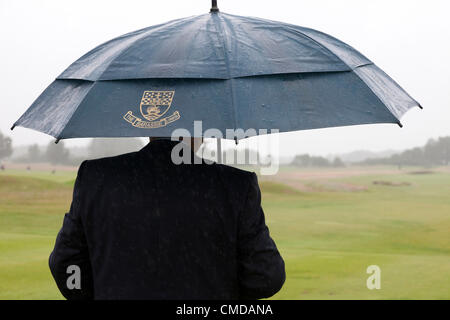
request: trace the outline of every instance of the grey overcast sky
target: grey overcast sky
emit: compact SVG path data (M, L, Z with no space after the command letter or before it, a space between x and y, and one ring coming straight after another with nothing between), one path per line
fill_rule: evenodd
M239 15L252 16L287 22L316 29L330 34L355 47L385 71L424 106L424 110L412 109L401 119L405 127L401 129L395 125L373 125L313 130L281 134L281 153L285 155L304 152L323 155L362 149L372 150L403 149L424 144L428 139L450 134L450 18L450 0L380 0L376 1L360 0L279 0L274 1L254 0L217 0L221 11ZM205 13L209 11L211 0L177 0L156 1L148 0L109 1L101 0L46 0L0 0L0 37L1 41L0 60L0 131L11 136L15 145L21 145L33 143L45 144L54 139L44 134L21 128L9 131L12 124L50 83L71 63L89 50L107 40L131 31L177 18ZM87 140L76 139L67 141L68 146L85 144Z

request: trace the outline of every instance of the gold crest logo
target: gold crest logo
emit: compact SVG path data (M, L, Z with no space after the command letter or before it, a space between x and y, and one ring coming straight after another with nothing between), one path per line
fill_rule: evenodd
M123 118L137 128L144 128L149 129L163 127L181 118L178 110L169 116L162 118L168 111L170 108L176 91L144 91L140 104L140 111L142 115L147 121L133 115L132 111L128 111Z

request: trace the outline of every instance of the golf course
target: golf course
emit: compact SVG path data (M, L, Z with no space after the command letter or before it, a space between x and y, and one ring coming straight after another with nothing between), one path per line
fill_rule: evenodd
M428 169L408 167L387 167L359 167L314 169L282 168L276 176L260 177L264 211L271 234L285 260L287 277L284 288L272 299L450 299L450 171L449 167ZM52 278L47 262L64 215L69 209L77 168L56 170L40 168L8 168L0 173L0 299L63 299ZM366 270L369 265L377 265L381 270L381 289L369 290L366 285L367 275Z

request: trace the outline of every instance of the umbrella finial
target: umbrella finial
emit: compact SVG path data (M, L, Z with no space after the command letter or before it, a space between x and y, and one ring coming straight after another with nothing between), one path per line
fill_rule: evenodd
M210 10L210 12L218 12L219 10L218 6L217 5L217 0L212 0L212 6Z

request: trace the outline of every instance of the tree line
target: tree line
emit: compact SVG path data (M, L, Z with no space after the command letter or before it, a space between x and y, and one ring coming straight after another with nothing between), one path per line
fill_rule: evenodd
M303 154L301 155L297 155L293 160L291 164L294 166L303 167L343 167L346 165L345 164L339 157L335 157L333 160L329 160L326 158L318 156L311 156L307 154Z
M45 146L41 146L37 144L30 145L24 154L14 159L15 162L28 163L50 163L54 165L65 165L78 166L84 159L93 159L122 154L139 150L144 144L141 139L133 138L125 139L92 139L86 148L68 149L62 140L57 144L50 142ZM13 153L12 141L10 137L6 137L0 131L0 161L10 157Z
M385 165L408 166L421 166L425 167L440 166L446 166L450 164L450 137L441 137L437 139L431 139L422 147L412 148L386 158L372 159L368 159L360 163L364 165Z
M81 150L69 150L61 140L58 144L51 142L46 146L40 146L36 144L29 146L26 153L19 158L14 159L18 162L31 163L47 162L56 165L78 165L85 159L92 159L117 155L138 150L144 146L144 142L140 139L134 138L128 138L124 139L92 139L86 148ZM373 165L422 166L426 167L437 166L444 166L450 164L450 136L436 139L430 139L425 146L421 147L412 148L385 158L368 159L359 163L361 165ZM318 156L313 156L305 154L295 156L291 164L300 167L341 167L346 165L338 156L332 160ZM4 135L0 132L0 161L10 157L13 153L12 139ZM250 151L243 151L247 153Z
M0 161L5 158L7 158L11 156L13 152L12 143L12 139L9 137L4 136L0 131Z

